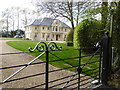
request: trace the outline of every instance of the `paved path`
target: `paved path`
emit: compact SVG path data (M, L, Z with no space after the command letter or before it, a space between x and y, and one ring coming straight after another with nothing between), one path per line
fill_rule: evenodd
M30 61L34 58L33 56L26 54L17 54L15 55L0 55L0 64L2 67L7 66L16 65L28 63ZM25 79L15 81L7 83L2 85L2 88L26 88L30 87L44 83L45 80L44 79L45 76L43 75L39 76L38 76ZM44 72L45 70L45 64L40 64L42 65L33 65L28 67L24 70L12 78L12 79L17 78L23 77L26 76L35 74ZM6 42L8 40L0 40L0 53L8 53L13 52L17 52L19 51L7 45ZM49 80L54 80L58 78L70 75L72 75L75 73L68 71L63 70L61 71L51 73L49 78L51 79ZM2 70L2 76L1 76L2 78L0 79L4 80L5 79L19 69L20 69L20 67L18 68L13 68L15 69L11 68L13 69ZM64 82L68 80L69 78L68 79L60 80L59 82L55 82L49 85L52 85L63 82L64 80ZM50 70L54 70L59 68L53 67L55 66L50 65ZM37 87L40 88L44 88L44 86L40 86L42 87ZM39 59L38 61L40 61ZM60 87L59 85L58 87Z

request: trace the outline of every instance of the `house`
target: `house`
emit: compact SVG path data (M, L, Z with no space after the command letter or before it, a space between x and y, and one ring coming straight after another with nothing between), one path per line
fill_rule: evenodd
M32 22L32 24L25 26L25 38L32 39L30 40L45 41L63 41L65 40L67 35L71 29L70 27L63 22L60 21L60 20L48 18L45 18L41 19L37 19Z

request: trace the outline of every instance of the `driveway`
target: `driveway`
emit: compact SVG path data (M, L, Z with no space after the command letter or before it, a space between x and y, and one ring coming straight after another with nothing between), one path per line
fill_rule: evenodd
M39 85L43 83L44 83L45 79L44 80L45 76L44 75L40 75L40 76L31 77L29 78L15 81L6 83L2 85L2 88L28 88L34 86ZM33 59L34 59L34 57L30 55L26 54L16 54L12 55L0 55L0 67L10 66L15 65L23 64L27 63ZM29 66L26 68L21 72L16 75L12 78L10 79L13 79L27 76L36 74L40 73L45 72L45 64L42 64L38 65L33 65ZM0 40L0 53L6 53L19 52L19 51L11 47L6 44L7 40ZM72 75L75 73L68 71L63 70L61 71L54 72L49 75L50 76L49 79L50 81L53 80L63 77L70 75ZM19 69L21 68L19 67L15 68L7 69L1 71L2 74L0 74L1 75L1 79L3 80L5 79ZM68 79L61 80L50 84L50 86L58 83L64 82L70 79L71 78L66 78ZM59 68L53 67L55 66L50 65L50 70L54 70ZM37 87L40 88L44 88L44 86L40 86L42 87ZM36 60L41 62L43 61L40 60ZM76 85L71 86L74 87L76 87ZM59 86L55 87L57 88L61 87Z

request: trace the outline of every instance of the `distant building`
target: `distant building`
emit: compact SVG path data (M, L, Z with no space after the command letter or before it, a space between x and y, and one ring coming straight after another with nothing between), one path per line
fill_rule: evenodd
M48 18L45 18L41 19L36 19L32 24L25 26L25 38L32 39L30 40L45 41L63 41L65 40L68 33L71 29L69 26L59 20L55 19Z

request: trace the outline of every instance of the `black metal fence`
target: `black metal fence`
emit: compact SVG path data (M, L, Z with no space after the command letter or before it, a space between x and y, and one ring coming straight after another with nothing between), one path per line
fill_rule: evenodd
M42 83L38 83L38 85L27 88L25 89L41 88L43 85L46 90L53 88L64 89L64 88L79 89L92 88L101 83L101 69L102 51L102 47L98 46L98 47L89 48L73 49L62 49L62 47L58 47L56 43L52 42L51 42L47 44L43 42L41 42L37 44L34 49L30 48L28 52L7 53L4 53L0 54L1 55L15 54L28 53L33 53L40 52L40 54L32 60L26 64L18 65L3 67L0 68L1 70L8 69L12 68L21 67L21 68L11 75L4 80L0 82L0 84L3 84L16 81L19 80L25 79L38 76L45 75L45 81ZM18 78L12 79L16 74L21 73L22 73L21 71L28 67L29 67L32 65L36 65L39 64L45 64L45 71L40 73L40 72L36 74L26 76ZM92 53L87 55L83 54L82 53L83 49L84 51L85 49L89 49L93 50L93 48L95 52ZM57 72L62 73L63 71L64 75L56 78L53 77L55 73L59 73ZM51 69L50 64L55 65L56 63L59 68ZM41 62L34 62L38 59L42 59L41 58L43 55L45 59ZM67 56L67 51L71 51L71 56ZM72 50L76 51L76 55L72 55ZM63 56L67 57L65 58L61 57Z

